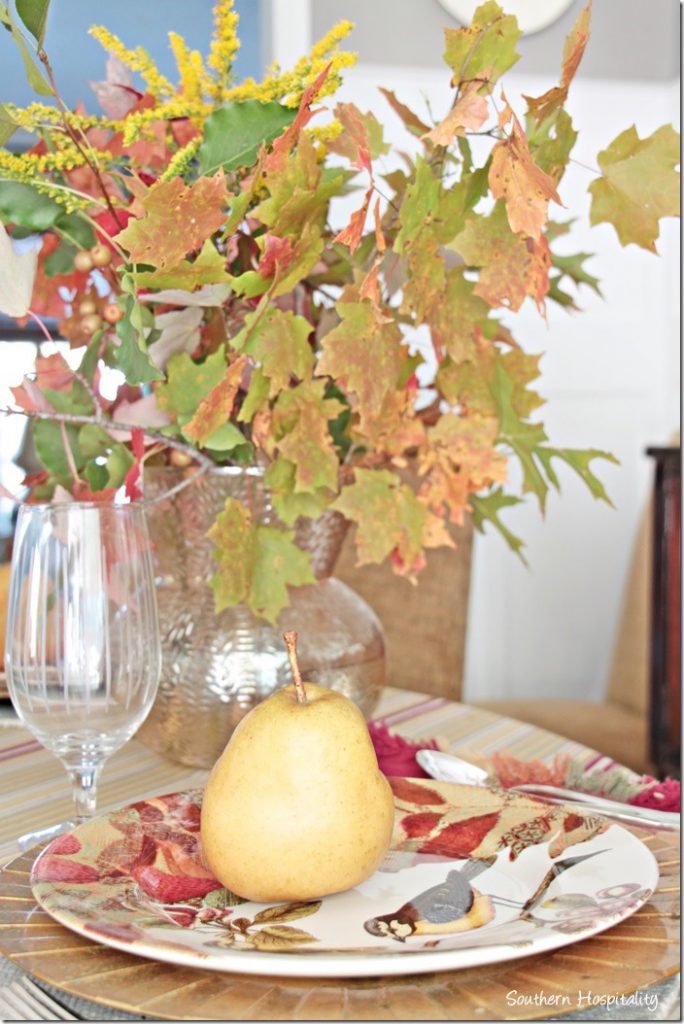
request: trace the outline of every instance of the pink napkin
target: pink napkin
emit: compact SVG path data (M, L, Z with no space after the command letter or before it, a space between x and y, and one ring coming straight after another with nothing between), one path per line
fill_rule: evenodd
M487 765L491 782L507 788L526 783L535 783L565 787L614 799L639 806L667 811L680 811L681 794L679 781L667 777L662 783L648 775L640 776L603 757L588 766L578 764L568 757L555 757L550 765L538 760L523 761L506 754L495 754ZM440 749L436 740L432 739L415 744L392 732L380 721L369 723L368 727L381 770L386 776L421 778L428 777L416 760L415 754L422 748Z
M415 755L419 750L424 748L439 749L435 740L431 740L414 744L395 734L390 733L388 728L383 722L370 722L368 726L380 769L386 776L399 777L425 778L429 777L417 763Z

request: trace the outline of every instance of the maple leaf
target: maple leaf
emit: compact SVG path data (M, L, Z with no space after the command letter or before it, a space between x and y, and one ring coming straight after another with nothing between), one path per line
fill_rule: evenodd
M565 110L561 108L556 113L539 124L533 134L529 136L530 147L534 149L534 159L539 168L549 176L557 186L563 175L578 135L573 127L572 120Z
M309 339L313 327L305 318L270 306L257 322L257 313L250 314L245 318L244 331L230 341L233 346L240 348L261 364L261 371L268 384L266 395L273 397L288 386L293 375L301 380L310 376L314 358Z
M466 129L478 131L488 118L488 107L486 99L478 94L479 84L471 81L465 84L459 94L457 101L444 119L422 137L440 146L449 146L457 135L464 135Z
M496 404L499 421L499 439L510 447L519 459L523 473L523 491L527 492L532 491L536 494L543 512L545 508L548 485L537 463L535 456L540 445L548 439L541 424L525 422L516 412L512 400L514 384L502 363L498 361L490 384L491 392Z
M37 268L38 254L34 248L21 253L16 253L4 225L0 221L0 312L17 319L26 315L31 305L32 291Z
M439 301L434 304L428 317L433 343L437 352L448 354L457 363L472 357L478 345L478 329L489 313L488 303L478 294L476 286L465 278L463 268L453 268L446 273L446 285Z
M102 109L107 116L114 120L123 119L130 110L134 107L141 97L139 92L133 88L133 79L131 73L125 64L114 54L109 53L106 64L106 79L99 81L90 81L89 84L93 90Z
M598 154L598 163L603 174L588 187L592 197L590 216L592 225L607 222L613 225L623 246L632 243L656 253L655 241L659 235L659 218L679 215L679 175L674 169L679 162L679 134L669 125L664 125L646 139L640 139L634 126L621 133L608 148Z
M343 127L343 132L328 144L329 150L347 158L353 166L366 171L372 176L371 159L383 154L389 150L389 146L383 142L382 126L371 112L363 113L352 103L339 103L335 108L335 116Z
M537 240L516 235L511 231L503 204L498 202L489 216L472 218L449 247L458 251L469 266L481 268L480 278L473 291L491 306L504 306L514 311L519 309L527 295L533 297L538 307L543 313L543 301L549 286L550 251L544 235Z
M310 107L318 95L325 80L330 72L331 64L328 64L317 77L303 92L298 110L293 121L273 143L271 152L263 161L263 171L269 174L280 173L284 168L288 157L298 140L302 130L318 111L312 111Z
M324 337L322 344L323 353L319 360L316 372L317 376L329 375L344 389L355 393L362 427L380 413L385 397L396 388L402 361L402 335L395 321L379 313L369 300L359 302L338 302L336 308L342 322Z
M294 492L311 492L324 488L337 491L339 460L328 425L344 408L337 399L325 397L325 386L323 381L305 381L293 389L283 391L277 400L273 415L273 431L279 453L296 467Z
M396 548L406 563L413 564L422 549L423 531L428 512L425 505L419 502L412 490L401 482L397 475L387 470L367 470L357 467L354 472L354 483L343 487L338 497L331 507L340 512L347 518L357 523L356 543L359 566L372 563L380 563Z
M593 254L587 253L578 253L567 256L560 256L554 253L552 257L552 265L561 272L555 281L558 281L566 276L571 278L576 285L585 284L601 296L601 292L598 279L587 272L583 265L586 260L593 258Z
M505 14L500 6L493 0L489 0L476 9L469 27L456 29L448 28L444 30L446 48L444 54L444 60L454 72L451 83L458 85L465 81L476 81L481 88L491 91L492 84L520 58L514 49L521 34L516 17Z
M365 194L364 200L360 208L352 213L349 224L338 233L332 241L347 245L353 255L360 244L366 221L371 198L375 187L371 185Z
M158 386L155 392L159 408L186 422L190 419L201 402L222 379L226 368L226 359L224 350L220 349L210 355L201 363L196 363L185 353L174 354L169 360L166 370L166 381Z
M150 361L158 369L163 371L172 355L181 352L192 353L200 343L200 327L203 317L203 309L195 307L189 307L184 309L171 311L163 314L157 314L154 320L155 329L159 332L159 337L148 349Z
M145 193L140 201L144 215L130 220L125 228L116 237L116 241L128 251L131 262L149 264L156 268L165 269L176 266L188 252L200 248L207 239L224 224L227 195L223 171L219 169L213 177L204 177L187 186L179 176L155 185Z
M493 149L489 174L489 183L492 194L496 199L504 198L511 230L515 233L521 233L533 239L538 239L547 220L548 204L550 199L562 205L553 180L533 160L523 128L502 94L502 98L507 105L498 118L501 127L511 120L511 131L507 139L498 142Z
M295 257L295 252L290 238L280 238L268 232L263 238L264 248L258 266L258 273L264 278L272 278L277 270L284 270L292 263Z
M214 385L210 392L199 404L192 417L183 427L183 433L192 441L201 447L206 445L219 428L228 422L232 413L238 390L241 384L246 364L245 357L239 356L232 364L228 366L220 381Z
M459 524L463 522L469 494L493 483L505 481L507 470L507 458L495 449L494 444L500 425L496 417L475 416L465 417L459 413L444 413L435 426L428 430L428 447L420 454L419 471L423 478L418 495L434 510L442 514L447 511L450 521Z
M207 535L215 544L214 556L218 564L211 585L214 591L217 612L244 602L256 614L275 624L279 614L289 602L288 587L315 583L309 555L295 545L293 532L254 524L246 507L235 499L229 498Z
M198 255L193 261L183 260L175 266L160 270L135 273L136 286L140 289L150 288L192 290L203 285L229 283L229 276L226 269L226 259L217 250L211 240L207 239Z
M408 390L391 392L385 399L379 415L367 425L359 442L376 453L385 453L391 457L402 458L407 450L423 447L426 440L426 432L424 424L414 408L415 396Z
M379 91L383 95L394 111L399 117L407 128L415 134L423 135L429 130L429 126L422 121L410 108L398 100L394 92L383 87L379 87Z
M590 34L591 12L591 1L581 12L573 27L565 40L563 49L561 78L559 86L553 87L538 98L526 97L528 108L538 120L543 120L563 105L568 95L569 88L581 61Z
M293 525L300 516L316 519L332 500L331 492L326 489L318 489L314 491L297 492L295 488L296 484L296 465L284 458L276 458L265 473L265 481L272 494L273 507L282 521L287 525Z

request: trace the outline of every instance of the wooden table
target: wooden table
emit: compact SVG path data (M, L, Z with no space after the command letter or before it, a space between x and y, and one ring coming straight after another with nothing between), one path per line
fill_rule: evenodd
M661 862L661 886L649 902L634 917L601 935L548 955L470 970L404 978L321 981L221 975L160 964L109 949L69 933L36 908L27 883L32 857L17 858L16 836L67 818L71 810L69 786L62 768L7 714L0 722L0 864L15 859L0 881L5 897L0 913L0 945L13 963L44 980L56 982L73 996L102 1002L123 1011L116 1016L110 1009L106 1019L127 1019L125 1011L175 1020L188 1001L201 1019L511 1019L543 1018L582 1009L577 993L590 990L598 997L643 991L676 972L679 959L679 935L676 911L678 891L678 838L664 833L641 835ZM480 761L499 751L527 760L537 758L547 761L562 753L587 763L596 753L544 730L479 709L409 691L386 689L376 715L394 731L414 740L439 737L461 756ZM202 785L207 773L172 764L133 739L104 768L99 805L103 809L155 794ZM535 991L571 995L567 1002L558 1001L552 1011L532 999ZM532 1000L510 1005L510 991L529 994ZM77 1006L87 1015L88 1003Z

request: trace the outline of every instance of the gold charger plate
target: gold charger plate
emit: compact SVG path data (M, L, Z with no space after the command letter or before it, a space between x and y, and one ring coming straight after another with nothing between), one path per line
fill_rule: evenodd
M343 979L289 979L239 974L222 974L148 960L96 944L65 929L38 907L32 895L29 878L34 856L26 853L12 862L0 875L0 952L33 976L72 995L131 1013L173 1020L244 1020L267 1019L305 1020L412 1019L537 1019L583 1009L578 993L597 999L622 996L655 984L679 970L679 838L666 834L632 830L649 847L659 863L660 879L656 891L635 915L608 931L552 953L463 970L397 978Z

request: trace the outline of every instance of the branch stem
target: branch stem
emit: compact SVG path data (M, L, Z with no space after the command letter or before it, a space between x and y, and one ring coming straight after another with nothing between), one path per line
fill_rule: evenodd
M297 632L293 630L284 632L283 637L286 645L296 693L297 701L298 704L304 704L308 703L307 697L299 666L296 648L297 640Z

